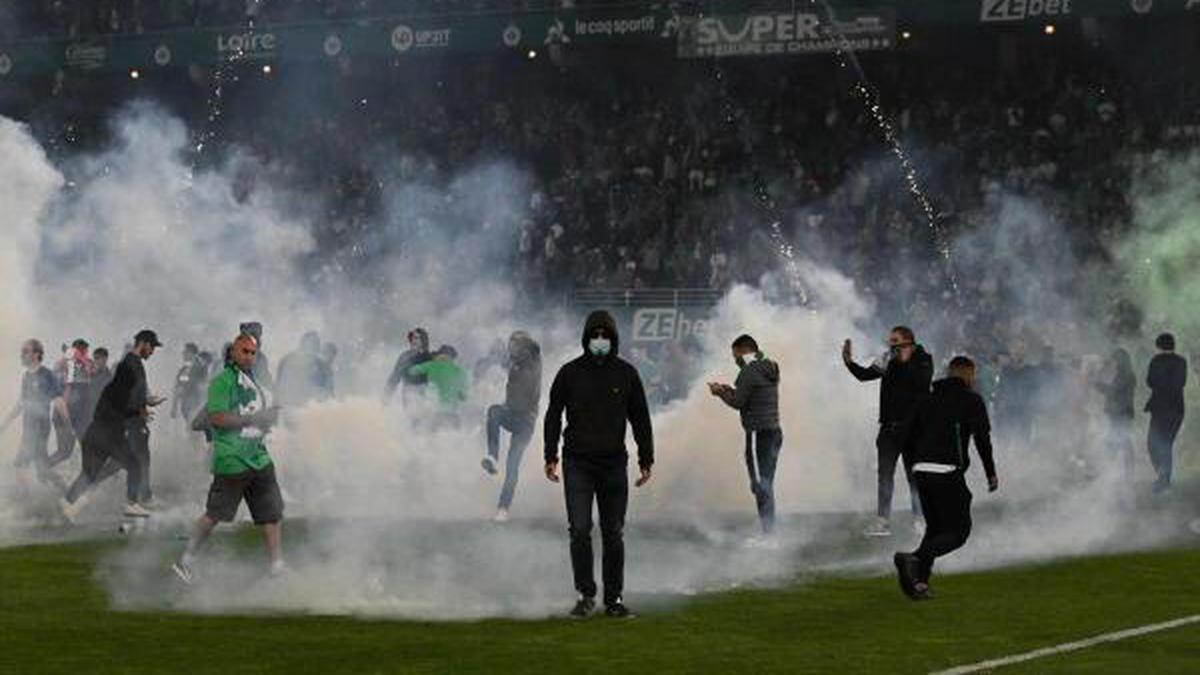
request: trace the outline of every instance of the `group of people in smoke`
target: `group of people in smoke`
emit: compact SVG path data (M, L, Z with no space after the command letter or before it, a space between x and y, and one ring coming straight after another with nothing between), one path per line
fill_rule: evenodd
M932 597L929 583L934 561L964 545L971 531L971 493L965 480L972 438L992 492L999 484L991 443L991 425L975 361L963 355L950 359L945 378L933 382L934 361L909 327L897 326L887 335L888 351L868 366L857 364L848 339L841 355L848 371L859 381L881 380L876 517L867 535L889 536L895 469L901 464L911 487L913 514L925 520L920 547L894 556L900 587L914 601ZM544 474L549 481L563 483L575 588L580 595L570 615L584 617L595 611L597 592L592 544L593 505L600 516L604 613L616 617L633 616L623 601L625 548L623 534L629 494L625 432L631 427L637 448L638 488L652 480L655 453L652 420L639 370L620 357L617 322L604 310L588 315L582 334L583 355L563 365L553 380L544 422ZM179 578L190 584L198 550L218 523L232 521L242 500L263 532L272 573L283 571L281 532L284 500L265 441L284 408L333 397L332 350L310 331L281 362L274 378L261 347L262 325L244 322L225 352L224 367L209 373L209 358L192 343L184 347L184 364L175 377L172 415L189 419L189 429L205 431L211 441L213 478L205 508L173 570ZM44 346L33 338L22 345L23 375L20 400L4 421L5 428L19 416L24 426L17 465L34 465L40 480L63 490L62 511L70 519L81 497L105 478L126 470L126 517L150 517L149 420L166 399L150 394L143 365L162 344L153 330L139 331L115 370L109 374L103 347L89 354L87 341L77 339L53 372L43 364ZM739 413L745 436L745 463L764 536L753 541L771 546L776 520L774 479L783 444L779 410L781 370L750 335L740 335L730 346L739 374L733 385L708 382L709 393ZM507 341L505 400L486 409L486 452L480 465L491 476L500 472L502 430L512 434L495 521L507 521L524 451L532 439L541 400L541 348L528 333L517 331ZM1158 492L1170 487L1174 438L1182 422L1187 368L1170 334L1161 334L1146 379L1152 395L1145 408L1151 415L1148 443ZM419 328L408 333L409 350L400 356L385 388L388 397L403 383L406 396L423 386L433 387L439 407L434 428L457 423L458 406L466 397L467 376L452 346L430 351L428 332ZM1115 419L1132 418L1134 380L1129 355L1118 350L1113 380L1098 385L1106 399L1105 410ZM52 467L70 456L48 452L49 435L56 415L65 421L82 446L82 469L69 488Z

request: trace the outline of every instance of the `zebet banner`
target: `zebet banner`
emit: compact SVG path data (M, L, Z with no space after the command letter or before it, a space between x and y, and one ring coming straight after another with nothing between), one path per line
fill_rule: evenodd
M895 45L895 15L890 9L842 9L836 13L836 22L831 22L826 13L814 11L766 11L750 14L681 17L677 53L680 58L743 56L770 56L809 53L832 52L842 47L857 51L888 49Z

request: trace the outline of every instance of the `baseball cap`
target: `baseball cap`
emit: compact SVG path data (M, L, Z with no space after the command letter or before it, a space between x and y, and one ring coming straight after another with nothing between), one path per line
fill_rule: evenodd
M156 333L152 330L147 329L143 329L134 336L134 344L145 342L150 344L155 347L159 347L163 345L159 340Z

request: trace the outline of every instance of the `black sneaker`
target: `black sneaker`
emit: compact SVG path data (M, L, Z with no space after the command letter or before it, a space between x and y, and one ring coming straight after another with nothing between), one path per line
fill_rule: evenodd
M897 552L894 556L894 564L897 570L899 584L905 595L912 599L918 599L915 587L919 574L919 562L915 555L906 553Z
M605 615L611 618L636 618L637 614L632 611L619 599L606 605Z
M596 604L594 599L589 597L580 597L568 615L574 618L584 618L588 616L595 610Z

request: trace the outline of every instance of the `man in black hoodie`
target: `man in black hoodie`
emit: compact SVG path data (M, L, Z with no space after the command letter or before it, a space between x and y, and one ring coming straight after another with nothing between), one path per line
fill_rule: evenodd
M533 435L540 400L542 372L540 346L525 331L515 331L509 339L507 360L508 372L504 404L488 407L486 420L487 452L481 463L484 470L494 476L498 471L501 427L513 434L505 467L505 476L494 521L505 522L513 499L523 455Z
M1154 486L1155 493L1162 493L1170 488L1173 465L1173 445L1182 423L1185 409L1183 392L1187 378L1187 360L1175 353L1175 339L1171 333L1163 333L1156 338L1156 346L1160 351L1150 361L1146 382L1152 395L1143 409L1151 415L1148 436L1148 449L1151 461L1157 476Z
M881 379L879 430L877 438L877 518L865 532L868 536L890 536L890 517L896 465L901 456L904 427L919 401L928 395L933 373L932 356L920 345L916 343L913 331L905 326L895 326L888 335L888 351L872 365L864 368L853 361L851 341L847 339L843 346L842 356L845 365L852 375L863 382ZM903 467L909 484L913 516L920 518L920 507L910 468L907 464Z
M935 559L958 549L966 542L972 527L970 511L972 496L964 477L969 465L968 445L972 437L987 477L989 492L999 487L990 438L990 423L983 398L973 390L976 368L972 360L964 356L956 356L949 362L948 377L933 384L933 394L918 405L908 426L905 442L905 458L912 467L927 525L921 544L914 553L896 553L894 559L902 591L914 600L929 599L929 580Z
M775 522L775 504L773 483L783 439L780 423L778 400L780 373L778 364L764 356L754 338L749 335L741 335L733 342L731 347L735 362L740 370L734 386L717 383L709 383L710 392L731 407L739 411L745 435L745 459L750 478L751 490L755 497L760 521L764 534L771 535Z
M575 585L580 596L570 615L583 618L594 610L597 589L593 572L594 561L591 538L593 501L597 504L603 549L602 562L606 615L620 618L633 616L623 603L624 559L623 529L628 500L627 452L625 447L626 423L630 424L638 448L639 488L650 480L654 456L652 426L643 385L635 367L618 357L619 337L614 319L605 311L595 311L586 318L582 339L584 354L561 367L553 382L544 425L545 475L553 482L559 482L559 440L563 437L565 495L570 535L570 548ZM561 427L564 410L567 424L564 434Z

